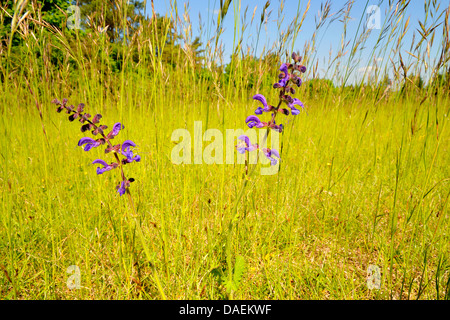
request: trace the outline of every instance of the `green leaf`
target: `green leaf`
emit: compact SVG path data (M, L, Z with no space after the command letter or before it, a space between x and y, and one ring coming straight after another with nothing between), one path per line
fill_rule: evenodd
M246 267L245 260L242 256L238 255L236 258L234 269L233 280L236 290L238 288L242 279L242 277Z

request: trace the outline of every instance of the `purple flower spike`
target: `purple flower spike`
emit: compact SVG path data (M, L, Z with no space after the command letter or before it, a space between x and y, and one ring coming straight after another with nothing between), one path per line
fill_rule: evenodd
M86 144L85 148L84 146L84 151L88 151L93 148L98 146L101 145L101 142L88 137L83 137L85 138L80 139L78 143L78 146L81 146Z
M121 167L121 175L122 181L116 188L120 195L127 193L131 182L136 181L132 178L127 179L122 169L122 165L135 161L138 162L142 159L139 155L134 155L131 149L137 145L129 139L120 144L112 145L111 140L118 135L124 127L120 122L115 123L111 131L105 137L105 130L109 127L99 124L102 117L102 114L96 114L90 119L91 115L83 111L85 106L82 102L76 107L73 105L65 105L69 102L66 98L61 101L57 99L51 101L58 106L56 111L60 112L65 109L67 114L70 114L69 119L71 121L78 119L82 123L81 130L83 132L90 131L95 136L101 135L97 139L89 137L83 137L78 142L78 146L82 147L84 151L88 151L98 146L106 144L105 153L114 153L114 156L117 161L109 164L105 161L101 159L94 160L91 164L98 165L95 172L99 175L116 168ZM120 160L119 155L125 156Z
M117 163L107 164L104 160L98 159L95 160L91 163L94 164L99 164L103 165L103 168L97 167L96 172L98 173L96 174L101 174L105 172L113 169L118 167L118 165Z
M278 161L277 159L273 158L273 156L277 157L279 160L280 158L278 151L274 149L264 148L263 151L266 157L271 161L271 165L276 165Z
M250 138L249 140L248 136L242 135L237 138L243 142L238 143L238 145L236 145L237 151L242 154L246 153L245 152L245 151L249 151L249 152L257 149L259 147L256 145L252 145L250 142Z
M262 122L260 121L258 117L251 115L252 116L248 116L245 121L247 124L249 128L255 127L258 128L262 128L268 125L266 124L268 123Z

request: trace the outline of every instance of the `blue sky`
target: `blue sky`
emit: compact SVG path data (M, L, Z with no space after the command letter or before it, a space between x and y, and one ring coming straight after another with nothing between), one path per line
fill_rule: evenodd
M253 12L256 6L255 17L252 25L248 26L244 34L244 50L248 46L255 50L256 44L256 31L264 5L266 0L241 0L239 9L239 0L233 0L224 21L224 34L220 37L224 47L224 58L228 61L233 48L234 29L235 19L235 11L240 15L239 24L247 6L248 8L246 21L250 22ZM284 0L284 21L279 20L278 14L281 0L271 0L268 9L271 13L266 30L263 25L258 46L257 55L261 54L264 44L272 45L279 37L279 31L278 25L281 21L281 29L286 29L286 27L294 18L298 8L302 15L309 1ZM332 56L335 56L341 44L341 38L343 30L343 24L335 20L331 25L325 24L317 36L316 43L317 52L310 57L310 63L315 65L318 61L319 76L331 77L334 66L327 72L328 60L330 48L332 49ZM208 38L206 34L208 29L208 24L214 26L212 20L216 21L220 6L220 0L177 0L178 15L182 18L187 3L193 37L199 34L199 13L203 26L203 34L201 38L202 42L206 42ZM348 24L346 41L350 41L350 49L362 16L365 25L368 15L364 13L370 5L377 5L380 9L380 19L381 27L386 18L386 11L388 7L388 0L355 0L350 13L351 18ZM372 50L380 33L380 29L374 29L370 34L365 45L366 49L361 52L359 63L354 69L352 80L375 67L375 60L380 68L384 65L390 65L388 52L382 57L371 57ZM403 41L402 58L406 60L412 57L404 51L409 49L413 33L419 26L418 20L423 22L425 17L424 0L411 0L410 4L404 14L404 19L410 18L409 30ZM294 45L294 49L301 51L305 44L311 37L315 29L315 20L318 16L323 1L311 0L310 8L299 34ZM171 0L154 0L155 9L161 16L171 13ZM335 13L345 6L347 1L339 0L332 0L330 13ZM439 46L438 36L431 50L431 56L435 55ZM449 1L437 1L441 5L439 12L449 6ZM147 0L147 14L151 14L151 1ZM215 34L215 29L210 27L209 38ZM430 26L433 20L429 16L426 26ZM440 30L436 35L442 37Z

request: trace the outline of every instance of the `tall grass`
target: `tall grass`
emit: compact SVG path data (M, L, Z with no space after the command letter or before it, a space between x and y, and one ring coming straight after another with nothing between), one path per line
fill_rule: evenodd
M4 299L162 299L194 299L221 299L229 297L221 275L228 269L226 240L236 198L242 196L236 208L239 213L229 248L242 274L233 297L239 299L448 299L450 295L449 225L448 202L450 193L448 116L450 103L447 87L434 80L449 68L449 10L437 1L425 1L426 21L419 21L419 29L411 31L411 22L405 14L409 1L389 1L387 17L380 30L366 30L363 21L355 32L347 28L353 3L349 1L335 12L329 2L324 2L314 31L301 26L307 16L312 14L309 1L298 6L294 19L273 43L265 43L267 21L277 13L280 24L286 5L268 1L259 8L243 8L242 2L224 0L216 17L207 19L202 35L203 62L197 64L193 50L189 9L179 13L175 1L163 27L158 26L155 11L120 43L109 43L101 17L88 31L59 29L42 20L39 7L32 0L14 32L23 40L25 51L10 53L9 36L1 40L1 150L0 296ZM187 128L194 138L194 121L202 121L203 130L214 127L220 130L244 128L243 120L257 108L250 98L258 92L271 99L279 67L300 35L309 41L301 53L308 69L296 96L305 103L308 112L286 124L281 172L273 176L252 176L241 196L242 165L172 164L170 157L172 148L171 135L176 128ZM50 102L55 97L86 103L90 111L102 113L104 120L124 122L127 137L138 144L142 162L134 168L133 198L138 215L136 223L126 202L114 192L115 174L96 177L91 156L75 147L80 129L58 116ZM343 26L342 46L330 57L326 75L334 84L317 78L319 62L314 53L328 27ZM349 75L357 70L368 35L376 32L378 41L371 52L367 67L382 57L383 64L350 88ZM223 20L234 18L233 54L226 73L224 63ZM180 32L183 49L169 53L174 65L167 64L163 55L171 26ZM370 264L381 268L381 289L368 290L367 271ZM77 265L81 272L81 288L69 290L67 267ZM121 70L115 70L110 55L115 49L121 57ZM130 28L125 5L118 25ZM403 43L407 32L414 32L414 43ZM391 84L382 86L382 79L392 70ZM56 64L51 60L56 51L62 54L62 60ZM154 279L152 270L158 270L162 291ZM437 46L438 58L429 54L432 47ZM429 81L420 87L418 74ZM255 44L246 48L244 38Z

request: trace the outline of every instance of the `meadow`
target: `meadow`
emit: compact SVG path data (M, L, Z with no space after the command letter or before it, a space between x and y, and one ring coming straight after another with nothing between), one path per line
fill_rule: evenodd
M160 53L169 48L170 26L157 25L156 13L136 27L138 31L113 44L102 30L105 20L85 30L61 29L43 20L32 0L21 12L20 5L11 18L12 26L1 43L1 147L0 298L5 299L320 299L422 299L450 299L450 247L448 199L450 194L449 119L450 96L448 91L449 45L449 7L438 7L435 1L424 1L435 18L422 26L429 31L409 56L400 45L410 19L401 12L407 1L392 2L389 21L380 32L379 45L372 50L375 57L380 52L391 58L386 68L395 68L392 85L382 87L384 72L355 86L332 83L314 77L316 62L312 53L323 24L311 32L309 47L295 48L294 44L304 16L316 14L300 8L296 20L274 46L265 45L263 32L258 38L268 54L259 57L241 45L246 25L264 27L265 15L240 19L244 10L238 2L225 1L208 31L212 38L203 40L203 61L198 62L191 46L173 47L167 56ZM173 164L171 153L176 144L171 137L175 129L188 129L193 140L194 121L201 121L204 130L248 129L244 121L261 104L251 98L259 92L274 104L278 97L272 83L277 83L280 65L295 51L299 52L308 71L302 76L303 83L292 96L302 100L306 110L295 116L276 116L284 124L279 172L273 175L259 175L260 163L245 177L245 164ZM117 121L125 125L114 141L133 140L141 161L123 166L127 176L136 179L123 197L114 189L121 178L117 170L97 175L93 159L114 159L100 147L86 152L76 143L89 133L81 133L79 121L68 122L68 113L57 113L53 100L67 98L71 104L85 103L85 111L93 115L100 113L109 130ZM235 14L236 43L227 71L221 61L224 57L220 47L221 22ZM172 18L184 42L189 43L189 16L174 10ZM347 48L338 51L331 74L338 82L348 75L341 62ZM351 41L348 55L356 57L369 30L347 36ZM425 62L432 78L424 85L419 85L416 78ZM379 287L370 289L370 267L379 271ZM435 40L442 59L426 55ZM111 51L121 57L119 70L112 67ZM21 42L20 50L11 49L13 32ZM118 25L127 26L130 21L118 15ZM325 1L323 22L336 18L328 15ZM444 72L441 82L431 81ZM433 35L444 35L440 44ZM8 17L3 10L2 22Z

